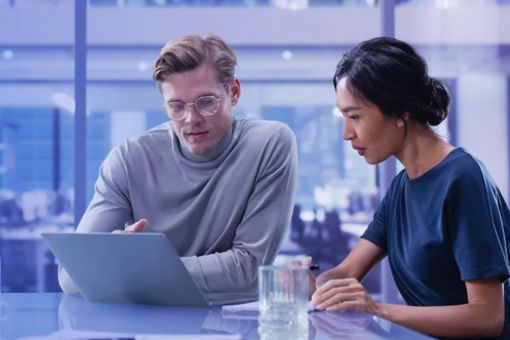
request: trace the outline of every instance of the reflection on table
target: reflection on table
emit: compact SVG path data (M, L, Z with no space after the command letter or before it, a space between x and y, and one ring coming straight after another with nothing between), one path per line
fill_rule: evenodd
M242 339L258 339L258 312L226 312L219 307L203 308L190 308L159 306L120 304L101 304L88 302L79 296L65 296L59 293L8 293L1 296L0 339L14 339L26 337L40 337L57 338L65 331L67 335L80 331L101 332L104 340L104 332L115 334L127 334L131 336L138 334L191 334L204 336L208 334L225 335L239 334ZM370 315L362 313L346 312L342 313L312 312L309 316L309 339L335 339L339 338L358 339L427 339L427 337L385 320L378 320Z

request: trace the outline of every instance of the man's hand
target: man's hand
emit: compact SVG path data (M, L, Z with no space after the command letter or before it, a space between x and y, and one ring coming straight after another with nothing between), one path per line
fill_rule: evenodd
M121 229L117 229L112 232L114 233L134 233L141 232L145 227L148 223L149 222L145 219L143 218L130 225L126 226L123 230Z

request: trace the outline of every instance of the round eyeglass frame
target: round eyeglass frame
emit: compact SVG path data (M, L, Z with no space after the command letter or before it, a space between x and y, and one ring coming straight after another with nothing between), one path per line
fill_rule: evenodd
M197 97L193 102L186 103L178 101L166 103L167 108L167 112L170 118L175 121L183 121L188 117L190 113L190 109L187 109L188 106L193 106L197 112L203 116L209 117L215 115L219 110L220 106L220 102L221 96L217 97L213 95L208 95L204 96ZM199 108L198 102L204 99L213 99L216 104L214 109L210 111L204 111ZM171 104L176 103L184 105L183 110L182 118L175 118L172 113Z

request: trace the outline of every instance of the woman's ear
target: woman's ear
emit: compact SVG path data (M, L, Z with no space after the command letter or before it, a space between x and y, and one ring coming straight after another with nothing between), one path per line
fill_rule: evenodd
M239 99L241 92L241 87L240 82L238 78L235 78L232 82L232 83L230 87L230 94L231 106L235 106L237 103Z
M407 122L409 118L409 114L410 113L406 112L397 118L397 127L402 128L400 127L405 127Z

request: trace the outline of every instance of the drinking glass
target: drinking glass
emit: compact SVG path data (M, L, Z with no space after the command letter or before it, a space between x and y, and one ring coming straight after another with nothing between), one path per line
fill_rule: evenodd
M259 299L259 306L260 310L259 321L259 334L262 339L308 339L308 268L301 266L271 266L261 266L258 271Z

